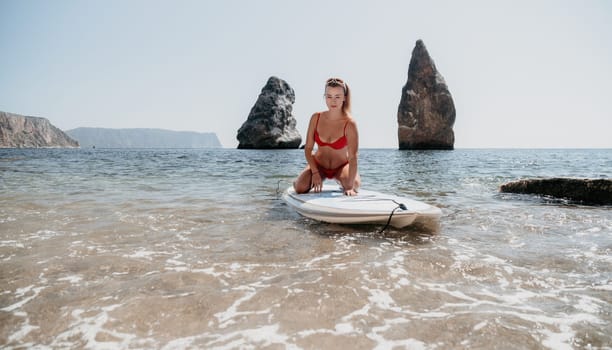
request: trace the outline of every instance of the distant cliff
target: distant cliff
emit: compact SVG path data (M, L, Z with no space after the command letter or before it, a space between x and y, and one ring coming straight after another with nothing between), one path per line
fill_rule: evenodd
M62 131L50 123L47 119L38 117L26 116L10 113L0 111L0 148L75 148L79 147L79 143L71 138Z
M65 132L80 142L82 148L88 148L96 147L101 148L217 148L222 147L216 134L214 133L204 133L181 131L174 131L159 129L118 129L96 128L76 128Z

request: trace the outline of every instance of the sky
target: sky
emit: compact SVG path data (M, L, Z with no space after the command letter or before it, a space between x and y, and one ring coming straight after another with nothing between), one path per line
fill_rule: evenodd
M81 127L129 128L156 128L216 133L224 147L237 147L236 135L270 75L287 81L297 94L293 110L300 134L304 137L311 114L326 109L323 95L325 79L334 76L341 77L351 86L353 115L358 124L361 148L397 148L397 111L415 41L422 39L451 92L457 112L454 127L456 148L612 148L612 2L606 0L566 1L409 1L369 1L203 0L199 1L111 0L72 1L66 0L0 0L0 111L44 117L63 130Z

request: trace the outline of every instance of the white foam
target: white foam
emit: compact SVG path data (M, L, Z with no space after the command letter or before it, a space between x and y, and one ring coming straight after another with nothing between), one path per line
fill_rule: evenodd
M335 330L336 334L349 334L354 332L355 330L351 323L350 323L344 322L346 323L339 323L335 325Z
M250 329L240 329L236 331L223 334L213 334L215 335L206 334L182 338L173 340L167 343L162 349L167 350L200 347L194 344L206 341L204 348L222 350L226 349L247 348L263 348L278 344L287 349L294 350L300 348L293 344L289 343L289 336L279 332L280 326L277 324L272 324Z
M46 230L40 230L36 232L36 233L25 238L27 240L38 239L43 240L47 240L55 237L60 235L61 234L55 231L49 230L44 229Z
M171 295L167 295L163 296L163 298L168 299L179 298L188 296L192 295L196 295L195 294L194 292L185 292L187 293L183 293Z
M388 340L382 335L394 325L399 324L405 324L410 322L403 318L396 318L394 319L386 319L384 325L372 328L371 330L366 336L376 342L374 349L392 349L396 348L401 347L408 349L416 349L414 350L426 349L427 347L425 343L415 339L410 338L406 339L394 340Z
M605 284L607 285L594 286L591 288L597 290L612 291L612 284Z
M171 264L177 266L182 266L187 264L184 262L173 259L168 259L165 261L169 264Z
M17 220L16 218L12 217L9 216L9 217L4 218L0 219L0 223L2 223L13 222Z
M24 325L21 326L19 330L9 336L8 339L7 343L19 342L31 332L32 331L41 328L37 326L33 326L29 324L29 319L26 318Z
M479 323L474 326L473 329L475 331L477 331L481 329L487 325L488 323L488 321L483 321Z
M598 304L607 305L607 302L585 295L580 295L578 302L572 305L577 309L588 313L597 314L604 311L600 309Z
M55 337L51 347L58 348L70 347L74 346L74 339L82 339L85 343L85 348L100 349L107 349L128 348L131 341L136 339L136 335L124 333L109 329L104 328L105 324L115 320L109 316L109 313L121 306L121 303L102 307L96 307L90 310L76 309L71 312L71 316L75 319L66 330ZM110 335L118 341L99 341L96 339L99 333L105 333ZM82 316L85 314L90 315L95 311L99 311L95 315L87 317Z
M15 240L2 240L4 241L0 241L0 247L6 247L21 248L25 248L24 244Z
M15 258L16 254L12 254L8 256L3 258L2 261L10 261L14 256Z
M236 322L233 319L239 316L244 315L252 314L257 312L238 312L237 309L242 303L247 301L257 294L257 291L253 288L248 288L248 292L242 297L235 300L233 304L228 307L225 311L219 312L214 315L218 320L219 324L219 328L224 328Z
M72 284L78 284L83 279L82 276L76 275L73 275L69 276L56 279L59 281L67 281L71 283Z
M201 273L210 275L214 277L226 276L225 275L227 274L223 272L215 272L215 268L213 267L208 267L210 268L200 269L192 269L192 272L197 273Z
M365 316L369 315L369 314L371 307L369 304L366 304L360 309L354 311L347 315L342 318L343 321L346 321L351 319L356 316Z
M543 329L539 331L548 338L542 340L542 344L552 349L559 350L572 350L574 346L570 345L574 336L574 332L572 332L570 327L564 326L560 326L560 332L553 332L546 329Z
M452 314L445 312L434 311L426 312L421 311L419 312L412 312L411 314L416 317L422 319L432 319L430 318L437 319L441 319L449 317Z
M405 264L404 265L405 259L404 252L400 251L396 252L393 258L387 261L386 265L389 270L389 276L393 278L397 278L400 276L407 276L409 275L408 271L404 268Z
M312 267L312 266L318 262L323 261L330 259L331 255L330 254L327 254L314 258L307 263L306 263L305 267L308 268Z
M408 286L412 283L409 280L403 277L396 283L400 286Z
M510 282L498 271L496 271L495 274L498 278L498 283L501 288L505 288L509 286L510 284Z
M122 257L128 258L139 259L143 259L152 260L152 256L156 254L156 252L143 249L140 249L135 252L131 254L122 255L124 256Z
M190 270L190 268L184 266L180 266L178 267L165 267L165 270L169 271L182 272L189 272Z
M448 290L445 285L441 284L425 283L421 283L425 286L429 288L427 289L431 291L436 291L440 292L445 293L458 299L473 302L478 304L479 300L473 297L469 296L464 293L460 291L456 291Z
M397 307L394 300L388 292L380 289L367 289L370 294L368 299L371 303L382 309L395 311L400 312L401 308Z
M18 299L27 293L31 291L33 292L33 295L29 296L18 302L12 305L0 309L1 311L10 312L20 308L31 300L37 297L39 294L45 287L35 287L32 285L24 288L20 288L16 290L15 295Z

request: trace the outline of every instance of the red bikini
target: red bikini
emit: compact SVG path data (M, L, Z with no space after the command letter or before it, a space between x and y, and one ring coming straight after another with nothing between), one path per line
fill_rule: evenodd
M329 143L324 142L320 139L319 134L317 130L318 128L318 124L320 117L320 112L317 117L317 121L315 127L314 133L314 137L315 141L319 147L324 146L328 146L333 148L334 149L341 149L347 146L346 130L347 124L348 126L348 121L345 123L343 136L337 139L336 141Z
M346 136L346 128L348 124L348 120L344 127L344 132L343 136L337 139L336 141L328 143L321 140L319 136L318 130L318 124L320 117L320 112L317 117L317 121L315 127L314 133L314 137L315 141L319 147L326 146L330 147L337 150L341 149L347 146L348 142ZM344 167L349 162L347 161L337 168L329 169L324 167L319 164L315 157L314 160L318 167L320 171L322 171L326 178L333 179L338 171Z

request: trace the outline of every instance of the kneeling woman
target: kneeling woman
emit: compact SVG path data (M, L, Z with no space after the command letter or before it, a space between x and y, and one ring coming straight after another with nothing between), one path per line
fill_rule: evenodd
M339 78L331 78L326 81L325 90L325 99L328 110L313 114L310 120L306 139L305 152L305 157L308 164L293 184L297 193L305 193L311 190L319 193L322 189L323 178L335 179L341 184L345 195L354 196L360 185L360 177L358 173L358 135L357 126L350 114L350 91L348 85ZM315 142L317 146L317 151L313 152Z

